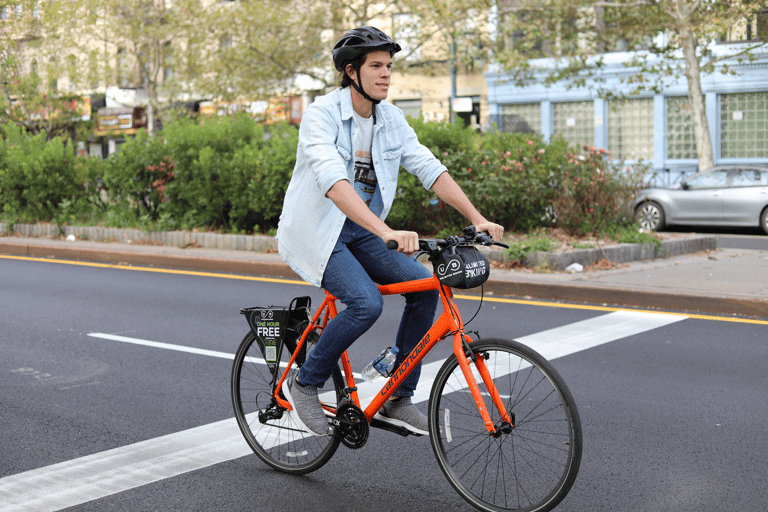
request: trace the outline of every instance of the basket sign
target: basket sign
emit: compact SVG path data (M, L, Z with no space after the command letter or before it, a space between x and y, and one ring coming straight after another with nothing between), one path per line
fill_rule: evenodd
M287 308L280 307L262 308L249 308L243 311L254 334L261 342L261 346L263 346L264 357L270 369L273 370L278 364L279 353L281 348L286 326L288 315Z

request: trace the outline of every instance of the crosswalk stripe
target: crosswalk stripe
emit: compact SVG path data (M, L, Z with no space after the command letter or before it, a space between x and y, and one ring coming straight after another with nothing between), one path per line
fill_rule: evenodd
M0 511L52 511L73 506L178 475L251 454L251 450L244 440L234 418L225 420L14 475L0 479ZM579 322L523 337L517 340L534 349L550 360L616 340L684 320L687 316L625 311L617 311ZM231 354L93 332L94 337L215 357L234 358ZM423 365L419 389L413 400L418 403L428 400L431 384L444 361L437 361ZM381 385L380 381L358 385L362 406L368 404Z

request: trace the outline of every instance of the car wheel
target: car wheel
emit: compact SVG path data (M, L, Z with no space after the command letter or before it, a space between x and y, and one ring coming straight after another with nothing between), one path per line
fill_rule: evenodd
M760 218L760 226L765 234L768 235L768 206L766 206L761 213Z
M663 209L659 204L653 201L647 201L638 206L635 212L636 219L642 228L650 230L657 231L663 228L665 220Z

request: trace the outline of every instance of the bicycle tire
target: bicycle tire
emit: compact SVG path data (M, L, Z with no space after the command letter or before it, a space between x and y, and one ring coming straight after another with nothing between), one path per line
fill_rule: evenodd
M261 341L250 330L238 348L233 365L231 385L233 406L238 425L246 441L260 459L273 468L286 473L295 474L306 474L323 466L335 454L341 440L335 436L313 436L301 431L292 413L281 408L275 409L283 412L280 418L266 420L263 424L259 419L259 412L265 410L272 403L272 375L264 360ZM333 390L326 391L320 390L320 399L335 408L340 401L344 387L340 370L337 366L332 373ZM279 369L284 369L290 358L290 351L284 348ZM319 336L313 331L308 336L307 343L315 344Z
M551 364L535 351L515 341L489 338L469 343L473 353L484 358L492 379L510 415L515 414L514 428L494 438L488 433L455 356L449 357L437 374L430 396L429 413L430 441L440 467L451 484L470 504L483 511L499 511L542 512L552 510L567 494L575 481L581 461L582 437L580 420L574 400L564 381ZM470 363L488 411L495 425L500 425L501 419L476 368Z

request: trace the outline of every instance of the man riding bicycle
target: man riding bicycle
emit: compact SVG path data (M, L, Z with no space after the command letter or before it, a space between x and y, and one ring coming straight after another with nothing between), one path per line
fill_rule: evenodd
M341 75L341 87L315 100L305 112L300 126L296 165L286 195L277 233L279 254L304 280L329 292L347 306L327 326L296 377L285 380L283 391L306 430L314 435L328 435L331 431L317 395L317 388L322 387L345 350L372 326L382 312L383 301L376 284L389 284L431 277L431 272L409 255L418 249L418 235L414 232L393 230L384 222L395 197L399 166L417 176L425 188L433 190L439 198L459 211L480 231L488 231L496 242L503 236L503 227L489 221L479 213L435 156L420 143L401 110L386 101L391 79L392 56L402 48L388 36L376 28L365 26L348 31L333 47L333 63ZM405 295L406 304L396 339L399 352L395 365L406 357L431 327L439 296L436 290ZM416 433L428 435L427 419L411 401L421 372L417 366L378 415L384 420L404 426ZM386 249L386 243L391 240L398 243L397 252Z

